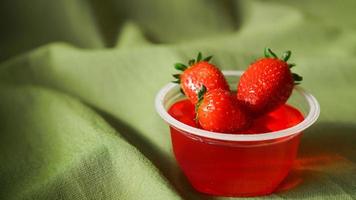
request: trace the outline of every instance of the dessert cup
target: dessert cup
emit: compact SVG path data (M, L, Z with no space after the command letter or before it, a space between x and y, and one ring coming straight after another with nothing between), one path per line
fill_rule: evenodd
M178 164L192 185L197 191L211 195L222 196L258 196L272 193L285 178L288 174L296 157L302 132L313 124L317 119L320 112L320 108L317 100L300 86L296 86L292 94L287 103L300 111L304 115L304 120L292 127L277 131L265 133L253 134L231 134L212 132L193 127L180 122L169 115L167 111L173 103L185 98L180 92L179 85L173 83L169 83L160 90L157 95L155 101L156 110L161 117L169 126L173 151ZM238 80L243 71L222 71L231 88L236 88Z

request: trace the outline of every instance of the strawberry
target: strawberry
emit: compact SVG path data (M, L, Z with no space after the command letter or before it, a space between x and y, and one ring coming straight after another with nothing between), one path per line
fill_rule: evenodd
M189 61L188 66L180 63L175 64L175 68L184 72L181 74L172 74L177 80L173 83L179 83L181 87L181 91L188 97L193 104L196 104L198 100L197 93L204 84L208 91L220 88L225 90L229 90L229 87L221 71L214 65L209 62L212 56L207 57L203 59L200 51L195 61L194 59Z
M285 51L280 60L273 51L267 47L265 50L265 58L262 58L251 64L241 77L237 89L237 97L238 101L255 114L263 114L271 111L275 109L286 102L290 96L295 85L300 83L298 82L302 80L302 77L296 74L291 72L290 68L296 65L292 64L288 64L287 62L291 55L291 51Z
M239 105L235 95L229 91L219 88L220 89L211 90L206 92L204 84L198 94L199 100L196 106L196 118L202 128L206 130L217 132L229 133L233 133L237 131L247 127L250 123L250 118L247 112Z

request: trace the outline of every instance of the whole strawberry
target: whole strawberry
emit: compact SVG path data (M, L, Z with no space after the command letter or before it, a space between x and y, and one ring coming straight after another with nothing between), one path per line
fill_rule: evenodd
M250 118L243 108L239 105L235 95L229 91L220 88L218 89L208 91L205 93L206 89L203 85L202 88L199 92L199 101L196 106L196 118L202 128L206 130L217 132L229 133L233 133L237 131L247 127L250 123Z
M176 74L172 75L177 79L174 83L180 83L182 91L188 98L193 104L196 104L198 100L197 93L204 84L208 91L220 88L225 90L229 90L229 87L221 71L214 65L209 62L212 56L207 57L202 59L202 55L199 51L197 58L189 61L188 66L180 63L175 64L175 68L184 72L181 74Z
M295 84L299 84L302 79L299 75L291 72L290 68L294 66L294 64L288 64L287 62L291 55L291 51L286 51L280 59L269 48L265 48L265 58L262 58L251 64L247 70L242 75L238 84L237 98L241 104L242 104L256 115L266 113L275 109L287 101L291 94Z

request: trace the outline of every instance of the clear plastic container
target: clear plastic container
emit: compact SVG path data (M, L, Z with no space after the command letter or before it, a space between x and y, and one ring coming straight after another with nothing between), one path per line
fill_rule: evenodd
M320 112L320 108L317 101L314 97L299 86L295 87L293 92L287 103L296 108L304 115L304 120L295 126L282 130L273 132L256 134L229 134L212 132L192 127L182 123L170 116L167 111L173 103L184 98L179 89L179 85L171 83L169 83L160 90L156 97L155 106L158 113L169 126L174 154L177 161L182 170L194 188L203 193L220 196L254 196L265 195L273 192L287 175L291 168L296 157L302 132L316 121ZM238 80L242 73L241 71L223 71L224 74L231 88L236 88Z

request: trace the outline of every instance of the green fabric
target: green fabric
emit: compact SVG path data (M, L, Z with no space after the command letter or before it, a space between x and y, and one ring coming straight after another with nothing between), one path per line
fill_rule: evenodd
M194 192L174 160L172 153L168 128L155 112L153 104L155 95L160 88L171 80L170 74L175 72L172 66L174 62L185 61L199 51L214 55L213 62L225 69L245 69L251 61L261 55L263 48L267 46L279 52L290 49L294 52L290 61L298 63L294 70L304 77L302 85L317 97L321 105L321 116L317 123L306 131L303 137L298 158L290 175L275 193L261 199L356 199L356 33L354 15L355 1L269 1L157 0L130 0L92 1L1 0L0 6L0 199L210 199L230 199L234 198L212 197Z

